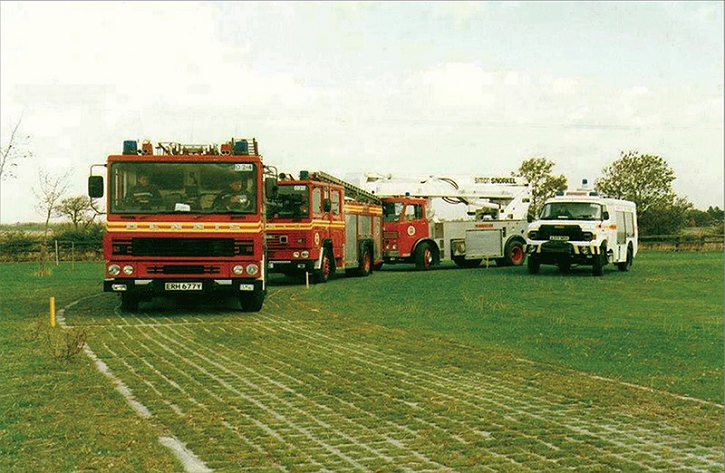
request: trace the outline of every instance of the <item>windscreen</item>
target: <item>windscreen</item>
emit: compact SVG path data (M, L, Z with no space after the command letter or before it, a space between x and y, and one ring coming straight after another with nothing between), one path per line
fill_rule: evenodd
M183 163L117 162L112 164L111 171L110 193L112 213L155 214L177 213L181 212L188 213L216 214L221 213L247 214L257 212L257 165L252 163Z
M281 185L277 187L276 191L269 199L267 206L267 218L288 218L295 219L309 217L309 193L308 186L304 185Z
M552 220L560 219L567 220L601 220L602 209L600 204L585 202L552 202L544 205L541 215L541 219Z
M383 204L384 222L396 222L400 221L403 212L404 204L400 202L388 202Z

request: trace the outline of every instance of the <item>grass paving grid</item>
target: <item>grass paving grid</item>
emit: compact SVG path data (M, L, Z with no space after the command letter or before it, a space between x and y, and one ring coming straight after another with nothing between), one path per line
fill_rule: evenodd
M694 433L688 424L673 425L659 413L644 415L633 406L600 406L581 394L563 379L539 383L540 373L527 364L478 352L478 369L460 361L461 354L439 360L441 351L452 348L441 341L425 341L429 349L423 358L414 357L421 341L407 340L399 333L374 326L351 327L289 299L291 292L279 287L260 316L252 316L197 310L181 317L159 309L132 317L114 312L116 301L104 295L101 303L79 304L69 318L71 324L86 324L93 333L91 343L96 352L129 387L154 416L214 469L317 471L395 470L400 471L531 471L571 469L641 471L722 471L721 440L705 433ZM587 380L595 388L605 382ZM647 398L646 394L636 393L634 399ZM560 389L548 389L551 384L565 386ZM686 409L681 401L674 408Z

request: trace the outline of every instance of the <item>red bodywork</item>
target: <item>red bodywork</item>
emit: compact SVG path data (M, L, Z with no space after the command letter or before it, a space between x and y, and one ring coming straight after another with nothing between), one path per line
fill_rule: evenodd
M279 181L278 187L293 186L307 186L309 209L294 219L273 213L268 214L267 235L267 245L270 272L289 274L320 271L323 264L321 260L326 247L331 252L335 268L340 269L355 267L362 263L361 258L363 245L368 245L372 252L371 265L382 265L382 208L378 205L345 200L345 189L340 185L312 180ZM324 210L326 201L330 206L329 211Z
M403 206L399 216L395 219L387 210L384 217L384 255L386 261L408 261L414 258L415 249L419 242L430 238L430 223L426 216L427 207L428 203L426 199L407 197L391 197L382 199L386 210L398 204Z
M104 254L106 265L106 287L123 280L203 281L205 291L211 288L212 281L228 279L245 280L264 290L265 264L264 229L264 194L262 158L258 156L215 155L113 155L108 157L108 180L110 184L112 164L121 162L154 163L172 162L177 163L251 163L257 165L256 210L245 215L225 214L173 213L167 214L115 214L109 210L107 221L108 230L104 239ZM133 266L133 273L113 276L107 272L110 264ZM239 265L246 266L251 263L257 264L258 269L255 274L234 274L232 268ZM143 256L136 255L138 246L144 246ZM112 196L109 191L107 208L111 209ZM183 252L185 256L169 255L175 253ZM188 248L183 251L175 251L174 248ZM225 288L219 286L213 290Z

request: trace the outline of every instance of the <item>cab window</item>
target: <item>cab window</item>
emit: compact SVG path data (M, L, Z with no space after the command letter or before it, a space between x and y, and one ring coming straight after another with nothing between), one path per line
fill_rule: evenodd
M322 213L322 190L318 187L314 187L312 194L312 214L318 214Z
M410 204L405 206L405 220L410 221L419 220L423 218L423 212L422 205L418 204L412 205L414 204Z
M334 216L335 215L339 215L340 213L340 192L338 191L331 191L330 197L331 199L331 210Z

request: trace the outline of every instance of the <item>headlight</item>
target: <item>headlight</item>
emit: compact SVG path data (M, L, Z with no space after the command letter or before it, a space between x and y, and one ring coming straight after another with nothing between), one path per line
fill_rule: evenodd
M252 275L256 275L258 273L259 269L258 265L257 265L253 263L251 264L249 264L246 269L248 274L254 276Z
M133 274L134 270L133 266L129 265L127 265L123 267L123 272L124 274L129 276Z
M107 269L108 273L112 276L117 276L119 275L121 270L120 266L116 264L111 264L113 265L109 265Z
M233 267L232 270L235 275L239 275L243 274L244 270L243 266L239 265L237 265Z
M299 258L300 256L300 252L296 251L292 253L294 258Z
M536 240L538 236L538 231L533 230L528 232L528 238L531 240Z
M582 254L587 255L588 255L590 251L589 247L582 247L581 250Z
M309 251L305 250L301 252L301 257L304 258L308 258L309 256Z

